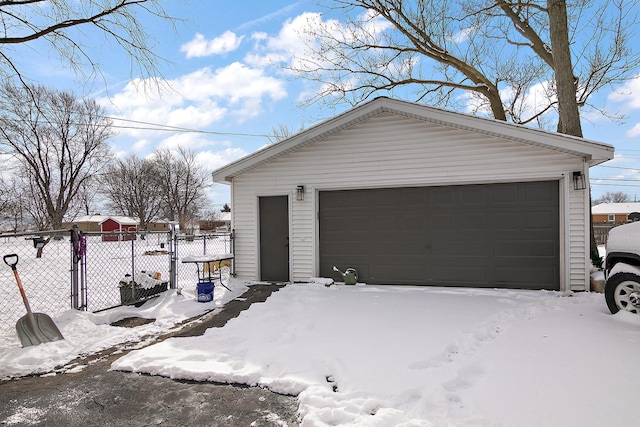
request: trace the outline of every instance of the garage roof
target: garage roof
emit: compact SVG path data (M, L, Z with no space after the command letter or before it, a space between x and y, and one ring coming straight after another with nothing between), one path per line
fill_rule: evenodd
M223 183L231 182L233 178L271 160L297 150L316 141L327 137L344 129L383 113L391 113L431 123L497 137L525 144L537 146L582 157L591 166L597 165L613 158L615 148L610 145L572 136L546 131L525 126L446 110L414 103L384 97L380 97L354 108L288 138L273 144L218 169L212 173L214 182Z
M121 225L137 225L138 223L139 222L135 219L127 216L107 216L109 217L105 217L102 221L100 221L101 224L109 220L110 219L116 222Z

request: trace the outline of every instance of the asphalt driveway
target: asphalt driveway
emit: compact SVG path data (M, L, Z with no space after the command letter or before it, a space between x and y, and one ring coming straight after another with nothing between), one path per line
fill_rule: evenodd
M163 377L143 375L133 373L109 371L112 361L124 354L121 350L110 349L83 359L81 363L85 368L76 372L59 368L62 373L27 377L0 382L0 426L7 426L147 426L151 425L170 426L298 426L296 397L280 395L261 388L203 382L178 381ZM247 292L224 306L222 310L210 313L188 323L178 331L157 338L162 340L172 336L198 336L211 327L222 327L226 322L254 304L263 302L283 285L252 285ZM129 319L132 326L140 319Z

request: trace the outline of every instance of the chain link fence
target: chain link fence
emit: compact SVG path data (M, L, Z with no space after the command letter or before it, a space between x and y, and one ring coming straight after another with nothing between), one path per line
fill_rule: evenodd
M3 234L0 238L0 257L12 254L18 255L17 271L23 285L33 312L43 312L48 313L66 310L70 308L70 277L69 273L71 268L70 230L32 233L18 233L10 235ZM0 329L14 328L17 320L27 312L24 305L12 269L3 261L0 265L0 285L2 289L0 304Z
M179 235L174 232L118 233L79 233L75 228L70 230L30 233L4 234L0 236L0 255L17 254L19 258L17 269L33 312L56 313L71 308L90 311L98 311L121 305L123 301L120 283L127 275L136 278L140 273L155 277L169 288L196 288L198 281L196 267L192 264L181 264L180 259L188 255L205 255L233 253L233 233L219 233L190 236ZM0 267L0 282L4 292L0 304L0 330L15 327L15 322L26 312L11 268L3 263ZM225 284L233 273L233 264L229 263L222 268Z

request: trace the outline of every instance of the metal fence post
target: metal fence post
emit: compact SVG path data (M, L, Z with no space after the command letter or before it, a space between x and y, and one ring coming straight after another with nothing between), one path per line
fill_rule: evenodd
M88 296L87 298L86 275L86 265L85 261L86 255L86 239L75 223L71 231L71 274L71 307L78 310L87 310Z
M79 270L78 266L79 262L76 249L77 243L76 243L78 228L77 224L74 224L71 233L71 274L71 307L75 309L79 309L80 305L79 300L79 291L78 286Z
M168 246L169 260L170 265L169 270L169 284L171 289L177 289L177 243L176 222L170 222L169 225Z
M235 255L235 229L232 229L229 237L230 253ZM235 256L231 264L231 269L230 273L232 277L236 277L235 262Z

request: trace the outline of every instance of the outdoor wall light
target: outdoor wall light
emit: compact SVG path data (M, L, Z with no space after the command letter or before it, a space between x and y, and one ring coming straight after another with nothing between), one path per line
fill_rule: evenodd
M296 189L296 200L299 201L303 201L304 199L305 188L304 185L298 185Z
M577 190L584 190L586 189L586 185L585 176L582 172L578 171L574 171L573 174L573 181L574 189Z

